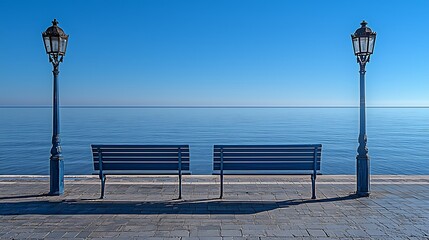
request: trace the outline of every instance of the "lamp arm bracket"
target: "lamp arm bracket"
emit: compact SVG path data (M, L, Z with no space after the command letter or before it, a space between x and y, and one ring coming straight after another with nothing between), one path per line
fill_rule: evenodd
M54 68L59 66L59 63L63 61L63 56L59 56L59 59L58 56L59 55L51 54L49 56L49 62L51 62L53 64Z

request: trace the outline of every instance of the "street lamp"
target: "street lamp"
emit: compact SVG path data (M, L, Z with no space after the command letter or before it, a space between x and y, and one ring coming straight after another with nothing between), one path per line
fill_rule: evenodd
M59 27L56 18L52 22L53 25L46 29L46 31L42 33L43 40L46 52L49 56L49 60L53 66L53 124L52 147L50 151L51 154L50 159L50 195L60 195L64 193L64 164L61 152L60 136L59 135L60 131L59 122L59 106L58 83L59 65L65 55L69 36L65 34L63 30Z
M354 53L360 66L360 129L358 141L359 141L359 146L357 150L357 191L357 195L362 196L369 196L370 192L370 169L368 151L367 145L366 124L365 88L365 67L367 62L369 62L371 54L373 53L376 37L376 33L366 26L368 22L362 21L361 27L356 30L354 34L351 35Z

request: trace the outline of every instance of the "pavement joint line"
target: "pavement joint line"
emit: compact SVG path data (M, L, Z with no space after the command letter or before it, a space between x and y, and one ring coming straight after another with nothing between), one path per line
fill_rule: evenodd
M382 175L372 174L370 179L397 179L401 180L406 179L420 179L424 178L429 180L429 175ZM175 177L179 176L176 174L158 175L160 174L128 175L118 175L107 175L114 178L133 178L137 177L142 178L163 177L165 178L171 177ZM231 176L241 178L246 178L250 176L266 177L287 176L306 176L306 174L300 175L276 174L271 175L269 174L228 174L224 176ZM0 173L0 178L49 178L49 175L1 175ZM97 179L99 178L98 174L87 174L85 175L65 175L64 178L90 178ZM340 175L322 174L317 176L337 179L356 177L356 176L352 174L346 175ZM220 175L205 174L207 175L183 175L184 178L211 178Z
M226 182L225 180L224 184L229 185L311 185L311 182L250 182ZM179 182L107 182L107 184L112 185L177 185ZM423 182L409 181L407 182L371 182L371 184L378 185L429 185L429 182ZM354 184L357 182L316 182L316 185L347 185ZM182 185L219 185L219 182L182 182ZM71 181L65 180L65 184L88 185L96 185L101 184L98 182L87 182ZM37 181L28 182L12 181L8 181L6 182L0 182L0 184L6 185L21 184L41 184Z

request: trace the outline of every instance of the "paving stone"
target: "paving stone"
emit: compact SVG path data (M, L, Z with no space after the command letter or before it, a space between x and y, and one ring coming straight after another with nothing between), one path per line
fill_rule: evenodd
M383 236L387 235L386 233L380 230L372 229L366 229L365 231L368 235L372 237L377 236Z
M76 232L67 232L61 237L64 238L73 238L77 237L77 235L81 232L77 231L74 231Z
M221 237L182 237L181 240L223 240L223 238Z
M50 233L46 232L44 233L38 232L34 232L28 237L31 239L43 239ZM0 237L1 238L2 238L1 234Z
M290 233L295 237L306 237L310 236L309 233L305 230L292 230L294 229L290 230Z
M294 236L290 231L286 230L266 230L266 235L268 236L285 237L294 237Z
M358 229L354 229L352 230L348 230L346 231L350 234L349 235L355 238L357 237L366 238L364 237L369 237L368 232L367 234L364 230Z
M327 237L327 234L321 229L307 229L307 233L308 232L310 236L315 237Z
M221 230L221 236L223 237L227 237L242 236L242 234L241 230Z
M105 231L99 232L100 231L96 231L92 232L89 236L91 238L95 238L99 237L106 238L113 238L119 236L119 232L109 232Z
M190 235L190 231L186 230L175 230L171 231L171 236L174 237L188 237Z
M135 235L138 237L142 238L145 237L143 238L150 237L154 237L155 233L155 231L144 231L140 232L134 232L134 236Z
M251 230L243 229L242 232L243 236L247 237L256 236L266 236L266 234L265 230Z
M46 234L45 238L51 238L58 239L65 235L67 233L64 231L54 231L50 232L47 236Z
M81 232L75 237L80 238L87 238L92 232L87 231L83 231Z
M19 233L13 238L18 239L26 239L31 237L32 233L30 232L21 232L23 233Z
M191 230L190 232L190 236L203 237L220 237L220 230Z

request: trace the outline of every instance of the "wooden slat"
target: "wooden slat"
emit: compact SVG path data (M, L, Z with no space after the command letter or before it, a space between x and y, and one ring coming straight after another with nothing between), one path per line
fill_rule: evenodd
M178 157L170 156L159 156L151 157L153 156L141 157L133 157L135 156L128 157L124 155L125 156L111 157L104 157L103 155L103 160L119 160L117 161L123 160L128 161L126 160L131 160L150 161L174 161L178 161ZM184 160L189 160L189 157L185 157L181 159ZM98 157L93 157L94 161L98 161Z
M144 164L139 163L137 164L125 163L127 164L122 163L118 164L114 163L103 163L103 171L106 170L122 170L124 171L129 170L133 171L136 170L178 170L178 164L176 163L162 164ZM182 163L182 170L189 170L189 164L185 163ZM99 170L98 165L99 164L94 164L94 168L97 172Z
M250 157L248 158L257 157L264 157L268 158L283 157L287 158L288 157L299 157L304 158L308 157L310 158L314 158L314 152L310 153L260 153L254 152L256 153L224 153L223 155L224 159L229 158L241 158ZM220 158L220 153L213 154L215 158ZM319 152L318 157L322 156Z
M223 165L224 170L279 170L313 170L314 166L312 162L304 163L297 163L293 164L289 163L288 164L280 163L279 164L275 163L267 163L263 162L261 163L245 163L247 164L239 163L224 163L224 167ZM220 164L214 164L214 170L220 170ZM318 164L316 170L320 170L320 164Z
M111 159L103 159L102 163L111 162L132 162L136 163L140 162L143 163L147 163L151 162L152 163L161 164L165 163L174 162L178 163L178 159L165 159L161 160L157 159L138 159L124 158L122 159L115 158ZM181 161L185 163L190 161L189 160L189 159ZM94 162L99 162L98 159L96 161L94 158Z
M169 153L167 152L174 153L178 153L178 148L167 148L163 149L159 148L144 148L140 149L132 148L122 148L124 149L118 148L100 148L101 151L107 153L122 153L120 152L129 153L153 153L162 152ZM185 153L189 153L189 149L181 149L181 152ZM98 148L92 148L93 153L98 151Z
M134 157L138 156L145 157L166 157L164 156L178 157L178 151L174 152L161 152L163 151L155 152L106 152L102 151L103 153L103 157ZM184 152L186 153L182 153L182 157L189 157L189 152ZM98 152L96 152L91 155L94 157L98 157Z
M254 153L256 154L250 154L247 153L243 154L223 155L223 160L227 159L244 158L312 158L310 159L314 158L314 153L313 155L305 154L306 155L300 154L260 154ZM214 158L220 158L220 154L217 154L212 157ZM317 154L319 155L316 155L316 158L321 158L321 154Z
M178 164L178 161L143 161L127 161L119 160L121 161L113 160L103 160L103 164L108 163L112 163L121 164L121 163L125 164L129 163L138 164ZM94 165L95 164L99 163L99 161L94 161ZM186 161L182 163L189 163L189 161Z
M226 153L309 153L314 152L314 148L302 149L291 148L287 149L273 148L272 149L268 148L264 148L248 149L236 148L238 149L224 149L223 152ZM215 148L214 153L220 153L220 149L216 149ZM322 150L318 149L317 151L319 152Z
M239 162L241 161L242 162L267 161L287 162L295 162L299 161L303 162L308 161L313 162L314 158L308 157L301 157L303 158L295 157L292 156L287 158L281 157L267 157L269 158L263 157L241 157L227 158L223 158L223 162L228 162L232 161ZM214 161L217 162L219 161L220 163L220 158L214 158Z
M320 147L321 149L322 145L320 144L298 144L296 145L214 145L214 149L220 149L218 148L229 149L234 149L238 148L245 149L252 149L261 148L259 149L268 148L281 148L285 149L290 148L309 148Z
M171 148L178 148L189 149L189 145L124 145L108 145L96 144L92 144L91 147L95 149L98 148L119 148L117 149L132 148L140 149L149 148L158 148L162 149Z

